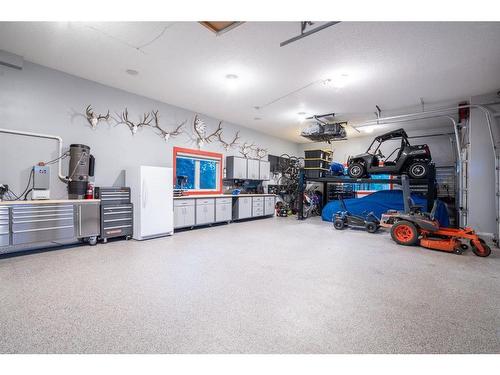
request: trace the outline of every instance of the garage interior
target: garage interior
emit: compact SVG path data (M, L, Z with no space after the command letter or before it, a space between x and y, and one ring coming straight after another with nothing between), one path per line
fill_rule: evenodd
M0 22L0 353L361 353L500 353L500 154L500 22L9 22Z

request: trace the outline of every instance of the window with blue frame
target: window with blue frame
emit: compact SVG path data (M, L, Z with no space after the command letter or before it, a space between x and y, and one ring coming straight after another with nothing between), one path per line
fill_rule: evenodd
M219 159L201 156L185 154L178 154L176 157L176 188L180 189L197 191L204 190L211 191L218 190L220 186L220 166L221 160Z

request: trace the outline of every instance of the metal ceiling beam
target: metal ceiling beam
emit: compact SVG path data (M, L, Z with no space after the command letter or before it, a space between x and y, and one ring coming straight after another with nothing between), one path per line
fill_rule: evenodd
M280 43L280 47L282 47L294 42L303 38L311 35L324 29L335 25L336 24L340 23L342 21L331 21L333 22L328 22L308 31L304 32L305 27L304 27L302 22L301 24L301 34L297 36Z

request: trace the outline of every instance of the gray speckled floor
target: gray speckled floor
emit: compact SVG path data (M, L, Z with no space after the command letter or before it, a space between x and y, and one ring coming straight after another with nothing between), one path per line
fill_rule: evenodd
M462 256L398 246L384 233L372 235L361 231L335 231L331 226L316 219L300 222L292 218L273 218L178 233L172 237L141 242L123 241L90 247L85 246L4 259L0 259L0 351L20 353L133 353L153 352L176 353L500 353L500 252L496 249L489 258L478 258L469 251Z

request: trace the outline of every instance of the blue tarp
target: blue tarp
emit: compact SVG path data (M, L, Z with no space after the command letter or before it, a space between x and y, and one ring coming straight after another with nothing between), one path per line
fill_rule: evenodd
M352 214L363 215L363 212L372 212L380 219L381 215L391 209L400 211L404 210L403 194L401 190L382 190L371 194L362 198L345 199L344 201L347 208ZM340 201L331 201L322 209L322 219L325 221L331 221L334 214L339 211L343 210ZM449 219L446 205L439 200L435 216L441 226L445 227L449 226ZM416 205L421 206L424 211L427 210L427 199L420 194L412 193L411 197Z

